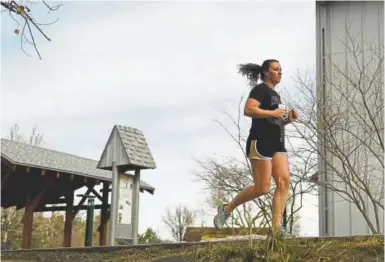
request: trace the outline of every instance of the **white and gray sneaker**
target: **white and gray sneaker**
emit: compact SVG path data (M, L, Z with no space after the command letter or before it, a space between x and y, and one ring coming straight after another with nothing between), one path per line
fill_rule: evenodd
M218 207L218 212L216 216L214 217L213 221L214 225L217 230L221 230L223 227L227 219L230 215L225 209L225 206L227 206L223 204Z
M278 236L281 237L293 237L293 235L286 231L286 229L284 227L280 226L278 230ZM270 236L273 235L273 230L271 229L270 228L269 233Z

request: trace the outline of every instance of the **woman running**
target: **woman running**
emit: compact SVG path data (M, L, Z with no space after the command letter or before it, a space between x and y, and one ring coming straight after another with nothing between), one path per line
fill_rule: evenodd
M285 208L288 195L290 179L289 174L289 166L287 152L285 148L284 129L285 125L296 120L298 116L294 110L287 111L282 103L279 95L275 90L276 85L280 82L282 73L279 61L272 59L263 62L262 66L250 63L239 66L239 72L249 80L252 87L253 87L245 104L244 115L252 118L252 124L247 141L246 148L246 153L250 161L254 183L254 185L248 187L239 193L230 203L218 206L218 213L214 218L214 225L218 230L222 229L227 219L235 208L245 203L268 193L270 186L271 176L275 180L276 188L273 199L273 205L272 214L273 216L272 231L282 236L291 236L281 225L282 216ZM264 82L257 84L259 77Z

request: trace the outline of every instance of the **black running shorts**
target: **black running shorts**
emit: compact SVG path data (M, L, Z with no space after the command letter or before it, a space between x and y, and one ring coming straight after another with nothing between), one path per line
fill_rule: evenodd
M279 141L273 141L265 139L255 139L255 140L248 138L246 146L246 153L248 158L250 159L267 160L271 160L274 154L277 153L287 153L287 151L284 144L278 140Z

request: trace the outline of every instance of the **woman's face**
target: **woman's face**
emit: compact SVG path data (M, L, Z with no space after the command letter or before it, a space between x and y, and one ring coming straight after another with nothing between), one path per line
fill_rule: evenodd
M272 83L277 84L281 81L282 72L281 65L277 62L272 62L270 65L269 70L265 73L267 77Z

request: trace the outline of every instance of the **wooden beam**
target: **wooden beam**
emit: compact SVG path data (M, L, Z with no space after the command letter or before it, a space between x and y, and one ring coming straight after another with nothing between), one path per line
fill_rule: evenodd
M30 166L26 167L26 173L30 173L30 167L28 167Z
M38 212L49 212L64 211L66 210L66 206L52 206L48 207L46 206L42 208L41 208L35 211ZM76 211L83 210L87 210L87 205L78 206L80 205L76 206L74 206L74 209L78 210ZM105 205L98 204L100 205L95 205L95 209L100 209ZM111 206L109 205L105 206L108 208ZM73 218L74 220L74 217Z
M72 185L66 181L62 181L59 183L55 183L52 187L52 189L56 191L59 195L66 195L68 191L73 191Z
M67 200L62 198L61 198L54 200L44 203L44 205L47 205L56 204L54 205L59 204L66 204L67 202Z
M107 222L110 217L110 209L108 209L107 210L105 220L101 220L101 224L103 224L107 223ZM102 228L102 227L100 224L97 230L100 232L100 231ZM109 205L108 205L108 208L111 206Z
M12 173L12 171L8 171L3 177L2 175L1 184L1 192L2 192L6 183L9 179Z
M80 209L78 209L78 207L80 208L85 202L87 200L87 196L90 194L91 190L89 189L88 189L85 194L80 201L77 207L74 208L74 211L72 217L72 221L76 216L77 214Z
M103 199L101 195L93 188L89 188L94 195L101 201L103 202Z
M111 188L110 187L112 183L108 181L102 181L103 185L103 187L100 188L99 191L101 193L105 190L104 187L104 184L107 184L107 187L106 185L108 192L111 192Z
M23 221L23 247L24 249L28 249L31 248L32 233L33 217L33 213L31 208L32 204L32 198L31 196L27 196L26 199L25 207L25 211Z
M43 177L46 173L46 170L44 169L41 170L41 174Z
M36 210L40 203L41 199L43 196L45 192L52 184L54 180L54 178L55 177L51 176L46 179L45 180L42 188L40 192L34 197L29 196L31 199L31 201L28 207L30 213L31 211L32 215ZM25 219L27 218L23 217L23 222L26 223ZM25 208L27 209L27 205Z
M62 204L66 204L67 202L67 200L62 198L59 198L51 201L45 202L44 203L40 202L38 206L36 208L34 212L39 212L41 211L37 211L43 208L47 205L53 205Z
M100 220L100 224L98 229L99 233L99 246L106 246L107 242L107 227L106 225L109 217L108 214L108 210L106 206L107 204L108 206L108 191L109 183L107 182L103 182L102 195L102 204L104 205L101 209Z
M66 211L65 220L64 235L63 246L66 247L71 247L72 231L72 224L73 220L72 219L73 211L74 191L72 191L68 193L66 197Z
M33 199L33 204L32 202L31 209L33 213L38 205L39 205L40 201L44 194L46 190L50 188L53 183L53 181L56 179L52 176L49 176L45 181L41 190Z
M61 175L60 172L56 172L56 176L58 179Z

